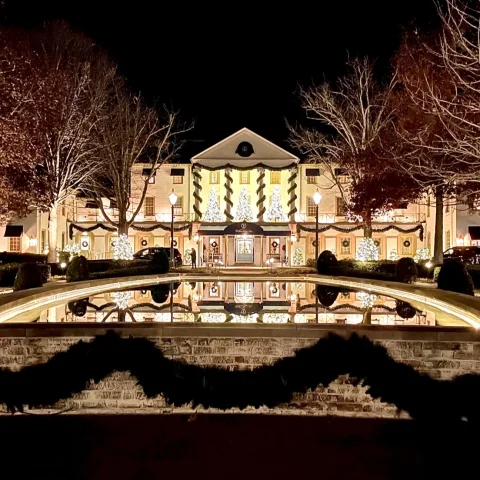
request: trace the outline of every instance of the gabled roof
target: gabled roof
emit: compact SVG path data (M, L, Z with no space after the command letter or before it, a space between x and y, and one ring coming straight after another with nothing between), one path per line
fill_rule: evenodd
M294 155L245 127L238 131L196 155L192 159L192 163L201 165L210 168L215 168L227 165L241 167L253 167L260 164L274 168L284 168L288 166L299 162L298 157ZM253 153L247 157L239 155L237 148L243 142L247 142L253 147Z

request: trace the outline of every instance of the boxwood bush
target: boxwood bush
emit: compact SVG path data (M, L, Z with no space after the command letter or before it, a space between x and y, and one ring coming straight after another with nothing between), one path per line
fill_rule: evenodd
M39 287L43 286L43 279L42 274L38 265L34 263L25 263L20 265L17 272L14 283L13 288L15 291L22 290Z
M326 275L330 274L330 269L338 265L338 261L335 255L329 250L324 250L319 256L317 260L317 273Z
M47 263L47 255L29 253L7 252L5 251L0 253L0 264L10 264L15 263L19 264L26 263Z
M438 283L438 288L444 290L459 293L470 295L474 295L474 285L471 277L467 270L466 266L462 263L458 262L447 262L442 267L439 273L437 281Z
M19 269L21 264L8 263L10 264L0 265L0 287L13 287ZM51 271L50 270L50 266L46 264L37 264L37 266L40 271L42 278L43 283L46 283L49 279Z
M89 279L89 270L88 263L87 259L83 256L75 256L70 262L67 267L66 274L66 281L71 282L80 281Z
M395 276L397 281L404 283L412 283L417 280L418 274L417 266L413 258L400 258L397 263Z

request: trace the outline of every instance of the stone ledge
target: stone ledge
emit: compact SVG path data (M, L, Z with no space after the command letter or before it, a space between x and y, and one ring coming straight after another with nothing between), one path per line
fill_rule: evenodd
M43 324L8 324L0 325L0 338L20 338L91 337L113 331L122 336L149 337L164 337L249 338L293 338L314 339L325 338L330 332L345 336L355 333L363 335L372 340L386 341L465 342L480 342L480 331L463 327L386 326L338 325L328 324L250 325L238 325L176 324L116 324L102 325L87 323L54 324L50 323Z

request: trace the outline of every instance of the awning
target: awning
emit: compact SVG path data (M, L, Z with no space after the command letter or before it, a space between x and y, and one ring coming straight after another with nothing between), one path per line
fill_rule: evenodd
M468 232L471 238L471 240L480 240L480 226L469 226L468 228Z
M198 230L198 234L202 236L223 235L249 235L272 236L278 237L291 235L290 227L286 224L270 224L262 226L254 223L246 222L240 222L238 223L233 223L226 226L222 225L201 225Z
M246 222L242 222L238 223L232 223L225 227L224 232L225 235L263 235L265 230L259 225L254 223Z
M152 169L150 168L143 168L142 171L142 176L146 177L150 176ZM154 171L153 174L153 176L156 176L156 171Z
M183 168L172 168L171 171L171 176L184 176L185 174L185 169Z
M95 200L88 200L85 205L85 208L94 209L100 208L99 207L98 202Z
M6 225L5 230L4 237L20 237L23 233L23 226L21 225Z
M320 169L316 168L307 168L306 171L306 176L307 176L311 177L320 176Z

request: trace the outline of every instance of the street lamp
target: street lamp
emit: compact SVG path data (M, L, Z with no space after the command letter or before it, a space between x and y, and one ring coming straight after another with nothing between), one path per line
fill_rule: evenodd
M168 197L171 205L171 239L170 258L170 262L173 269L175 267L174 252L174 206L176 205L177 199L178 198L173 189L172 190Z
M315 261L319 260L318 259L319 254L318 249L319 238L318 234L319 222L319 205L322 198L322 195L318 192L318 188L317 190L313 196L313 200L315 204L316 208L316 226L315 233L316 231L315 244Z

